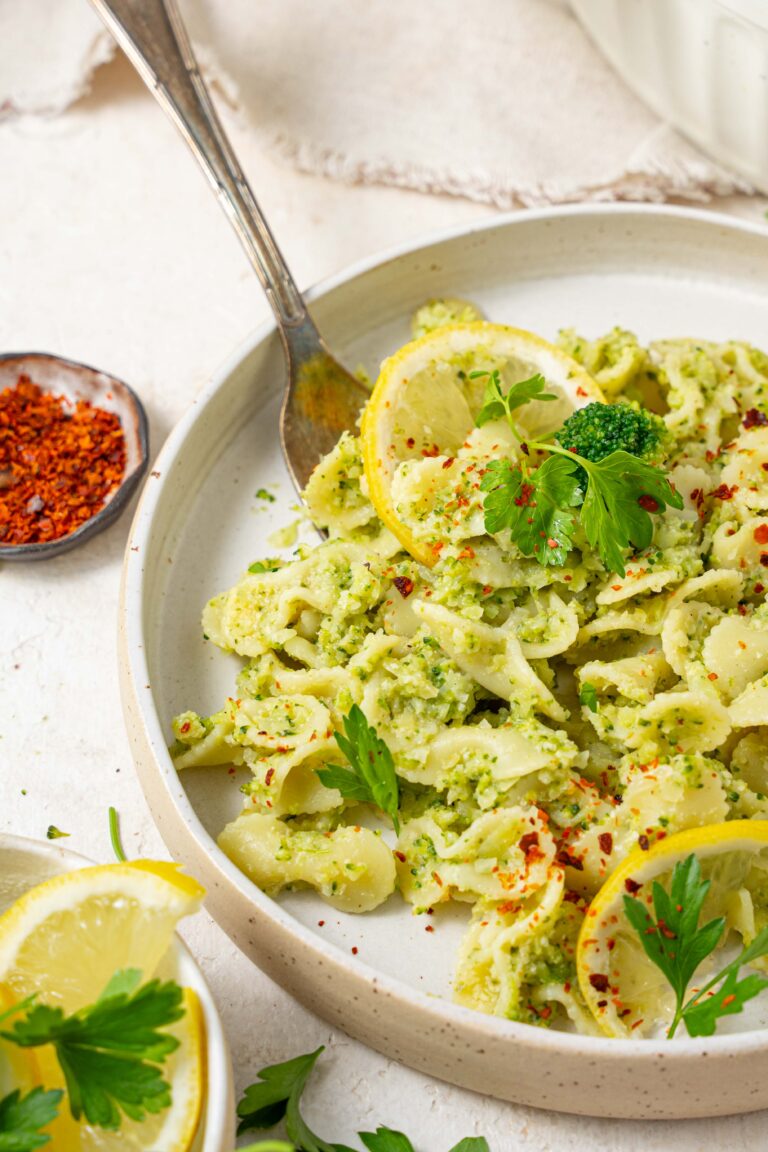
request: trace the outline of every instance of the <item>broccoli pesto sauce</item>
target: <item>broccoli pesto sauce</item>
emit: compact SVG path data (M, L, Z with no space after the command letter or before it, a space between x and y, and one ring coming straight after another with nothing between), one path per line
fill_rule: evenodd
M184 711L173 723L176 767L235 765L248 769L241 814L219 837L223 849L266 892L309 886L342 912L368 912L390 898L403 899L438 932L442 905L466 904L468 927L457 961L453 991L460 1004L528 1023L590 1031L596 1027L575 980L576 940L590 899L632 849L645 850L678 830L768 814L768 644L768 358L746 344L664 340L646 346L617 328L597 341L564 331L560 347L591 374L610 404L591 403L562 418L549 435L529 431L530 412L557 408L546 376L481 344L432 365L466 425L446 449L435 426L422 429L423 450L405 453L392 469L392 503L398 518L435 559L430 568L406 551L373 506L359 437L347 432L315 471L305 492L310 518L329 532L326 542L296 548L291 559L259 558L203 611L203 632L213 643L243 659L232 696L211 716ZM414 320L416 336L477 320L479 313L464 300L425 304ZM768 921L768 889L762 873L747 871L738 881L760 927Z

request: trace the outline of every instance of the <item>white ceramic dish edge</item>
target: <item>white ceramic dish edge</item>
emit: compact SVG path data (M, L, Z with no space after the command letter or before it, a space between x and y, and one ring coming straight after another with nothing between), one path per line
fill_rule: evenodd
M416 1068L471 1089L534 1106L592 1115L671 1118L726 1114L765 1107L766 1096L759 1086L768 1081L768 1036L761 1031L707 1040L682 1039L668 1047L648 1041L620 1041L550 1032L483 1015L424 994L382 974L330 944L323 944L279 905L265 897L228 861L202 826L171 765L157 713L138 697L149 690L148 668L142 644L143 553L148 542L147 534L167 473L197 415L248 353L274 332L272 323L262 325L228 361L195 401L168 439L145 490L134 523L124 566L120 621L120 670L125 717L140 779L166 844L210 890L227 890L214 914L234 941L304 1004L355 1037ZM522 212L469 229L450 229L361 262L315 287L308 297L316 300L370 270L439 242L491 232L514 221L548 221L564 217L659 215L701 222L765 241L765 230L715 215L682 209L612 205ZM719 1090L721 1065L737 1058L752 1070L741 1090L724 1097ZM686 1081L689 1095L679 1089Z

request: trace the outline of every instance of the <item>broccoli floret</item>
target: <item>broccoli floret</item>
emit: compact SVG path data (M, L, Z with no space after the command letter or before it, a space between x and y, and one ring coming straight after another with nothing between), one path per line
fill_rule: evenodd
M622 450L636 457L650 459L657 455L665 428L659 417L630 403L608 404L593 402L573 413L556 434L556 439L561 446L591 462L598 462L615 451Z

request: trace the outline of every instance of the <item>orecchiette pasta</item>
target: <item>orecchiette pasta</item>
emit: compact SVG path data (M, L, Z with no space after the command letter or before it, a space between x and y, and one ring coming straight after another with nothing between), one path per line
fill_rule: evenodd
M606 571L578 528L566 562L547 566L521 554L507 530L486 533L481 480L490 459L514 455L519 447L505 419L473 427L485 385L472 371L499 368L507 385L522 378L522 367L484 353L431 364L409 387L433 411L424 452L406 451L392 478L392 499L414 537L435 547L435 567L419 565L379 520L369 498L358 439L347 433L317 468L305 492L310 515L329 538L288 558L262 558L203 611L205 638L244 659L234 695L210 717L187 711L174 720L176 767L239 766L246 809L220 835L221 848L266 892L311 886L341 912L369 912L397 890L416 912L438 916L447 902L473 905L453 984L457 1001L483 1011L538 1024L559 1020L586 1032L594 1028L574 980L574 947L587 901L626 854L682 829L736 818L768 818L768 358L746 344L664 340L644 348L631 333L617 329L596 341L563 332L560 344L591 372L611 400L636 402L659 413L665 426L664 464L684 503L654 517L654 540L638 554L627 554L624 575ZM391 752L399 789L399 837L358 801L323 783L320 773L347 764L336 737L355 704ZM728 916L748 939L764 914L746 880L728 904ZM420 312L419 329L432 324L430 309Z

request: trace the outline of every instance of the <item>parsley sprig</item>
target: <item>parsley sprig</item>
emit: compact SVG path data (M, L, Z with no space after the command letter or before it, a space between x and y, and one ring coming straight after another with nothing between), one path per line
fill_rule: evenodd
M0 1099L0 1152L32 1152L50 1142L50 1135L42 1131L56 1118L63 1092L59 1090L47 1091L39 1086L23 1096L18 1089Z
M702 878L698 858L693 854L675 864L669 892L658 882L654 882L652 890L654 918L645 904L636 897L624 895L625 914L638 935L646 955L662 971L675 993L676 1003L675 1013L667 1034L671 1039L682 1021L691 1037L713 1035L720 1017L742 1012L744 1005L768 986L768 978L755 973L739 979L739 968L768 953L768 927L764 928L739 955L692 995L688 997L688 986L703 960L713 952L723 935L726 925L724 917L718 917L699 927L699 920L711 882Z
M256 1129L269 1129L283 1122L291 1144L270 1141L255 1144L242 1152L349 1152L355 1152L346 1145L328 1142L313 1132L302 1116L300 1107L303 1091L320 1055L325 1049L321 1046L315 1051L263 1069L258 1074L258 1080L246 1089L237 1109L239 1118L238 1135ZM415 1152L409 1137L400 1132L380 1125L375 1132L361 1132L357 1134L368 1152ZM465 1138L453 1147L449 1152L491 1152L485 1138Z
M542 566L564 564L579 522L588 541L609 571L625 576L624 553L630 547L641 551L651 543L653 535L652 514L662 512L665 507L683 508L683 501L660 469L621 449L597 461L592 461L552 441L526 441L511 413L530 400L551 400L557 398L544 392L545 382L540 373L511 387L504 395L498 370L489 375L483 405L475 421L479 425L505 415L523 453L519 463L506 460L491 461L480 484L485 494L485 528L491 535L506 528L524 556L533 556ZM551 453L538 468L529 469L528 459L532 450Z
M335 733L335 740L351 767L328 765L317 770L317 775L326 787L337 789L344 797L365 803L372 803L392 818L395 831L399 834L398 806L399 796L398 782L391 753L385 742L379 737L375 728L369 724L361 708L355 703L343 721L345 734Z
M83 1116L90 1124L110 1130L119 1130L123 1114L139 1122L171 1105L171 1091L159 1067L180 1044L176 1038L160 1030L183 1017L182 990L177 983L154 980L140 986L141 973L133 968L117 972L94 1004L67 1016L61 1008L35 1003L31 997L4 1015L1 1025L13 1014L17 1015L12 1027L0 1031L1 1038L26 1049L52 1044L65 1079L70 1109L75 1120Z

